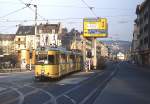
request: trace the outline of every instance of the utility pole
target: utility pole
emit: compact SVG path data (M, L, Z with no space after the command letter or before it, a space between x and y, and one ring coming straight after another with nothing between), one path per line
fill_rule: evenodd
M75 50L77 50L77 46L76 37L77 39L76 34L76 30L75 32Z
M37 42L37 38L36 40L37 36L37 5L34 5L35 9L35 36L34 41L35 39L34 43L34 47L36 50Z
M94 69L96 69L97 63L97 57L96 52L97 54L96 43L96 38L93 38L92 41L92 49L94 53L93 62Z
M37 5L35 4L26 4L27 7L32 6L30 5L34 6L35 10L35 22L34 20L35 24L34 23L35 27L34 25L35 29L35 32L34 30L35 34L35 35L33 39L34 40L33 43L34 41L33 45L33 49L30 48L30 71L32 68L32 58L33 50L34 48L34 52L37 46Z
M34 27L35 31L34 32L35 34L34 41L33 46L34 44L33 48L36 49L36 45L37 41L36 43L37 33L37 5L36 4L29 4L31 3L25 5L30 8L31 5L35 8L35 16L34 23L35 21L34 25L35 29Z

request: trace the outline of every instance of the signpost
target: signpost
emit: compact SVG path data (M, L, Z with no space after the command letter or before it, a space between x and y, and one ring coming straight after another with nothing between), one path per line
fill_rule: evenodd
M91 38L93 39L92 42L92 47L94 54L93 63L94 69L96 69L97 63L96 48L96 38L104 38L108 36L108 26L107 19L105 18L84 18L83 23L83 37L87 38Z

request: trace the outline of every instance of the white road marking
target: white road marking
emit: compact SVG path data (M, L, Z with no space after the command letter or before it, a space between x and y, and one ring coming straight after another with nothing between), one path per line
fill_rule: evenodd
M53 94L40 88L38 88L31 86L27 85L27 86L37 90L40 91L41 91L47 94L51 99L47 101L44 103L42 104L49 104L51 101L53 104L57 104L55 102L55 97L52 95Z
M1 87L0 88L0 92L6 89L7 88Z
M1 95L12 92L12 90L6 90L5 92L1 92L0 95Z
M4 92L0 93L0 95L2 95L6 93L9 93L13 91L17 92L19 95L19 96L11 100L8 100L5 102L1 104L9 104L17 100L19 100L18 104L23 104L24 100L24 96L25 97L31 94L38 92L38 91L35 90L28 93L24 95L23 94L22 92L17 89L22 88L26 85L23 85L21 88L21 86L17 88L13 87L8 87L12 90L8 90ZM11 84L15 84L16 83L10 82ZM29 85L29 83L26 84ZM6 88L5 87L5 89L6 89Z
M83 78L79 77L81 78L70 78L62 80L56 83L60 85L71 84L77 84L84 80L85 80L89 77L81 77Z
M24 100L24 96L21 91L17 90L19 89L13 88L11 86L11 90L12 89L18 93L19 95L19 100L18 104L23 104Z
M67 93L69 93L74 90L82 86L84 84L89 82L87 81L74 87L64 92L58 96L56 97L55 102L57 102L57 99L61 97L62 96L67 95ZM102 72L97 75L91 78L96 78L100 76L98 75L101 75L105 72Z
M117 70L118 64L117 66L113 72L99 85L91 92L89 93L91 94L87 94L89 95L85 97L79 104L85 104L88 99L91 99L89 98L93 96L92 95L96 93L100 85L101 86L102 85L114 75Z
M76 104L76 101L70 97L66 95L62 95L64 96L70 100L72 100L70 101L74 104Z
M11 89L19 94L19 97L17 97L11 100L6 100L8 101L1 103L4 104L9 104L17 100L18 98L19 100L18 104L23 104L24 100L24 95L16 88L10 87L10 89Z
M9 76L7 76L0 76L0 78L5 78Z

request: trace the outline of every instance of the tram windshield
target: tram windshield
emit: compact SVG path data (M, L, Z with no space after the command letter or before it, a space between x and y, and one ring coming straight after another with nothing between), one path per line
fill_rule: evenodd
M36 64L48 64L52 65L56 64L56 59L55 55L51 55L43 54L39 54L38 56L37 54L36 60Z
M48 64L47 54L40 54L36 56L36 64Z

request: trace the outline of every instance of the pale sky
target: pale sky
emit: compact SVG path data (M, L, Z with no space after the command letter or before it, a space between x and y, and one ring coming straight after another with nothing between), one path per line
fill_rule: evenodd
M35 23L31 20L34 20L34 8L32 5L31 8L25 8L19 11L16 11L26 6L22 3L28 3L37 4L38 6L38 20L48 20L49 23L54 23L61 22L63 26L63 27L67 27L68 29L75 28L80 31L84 30L83 29L83 22L82 18L89 17L96 17L93 14L82 1L83 0L0 0L0 33L15 33L17 28L19 24L24 25L31 25ZM133 32L133 28L134 20L136 17L135 13L136 5L137 5L144 1L145 0L84 0L90 7L94 7L93 10L97 17L105 17L108 19L109 31L109 38L117 39L122 40L127 40L131 41ZM46 21L39 21L38 23L42 22L46 24Z

